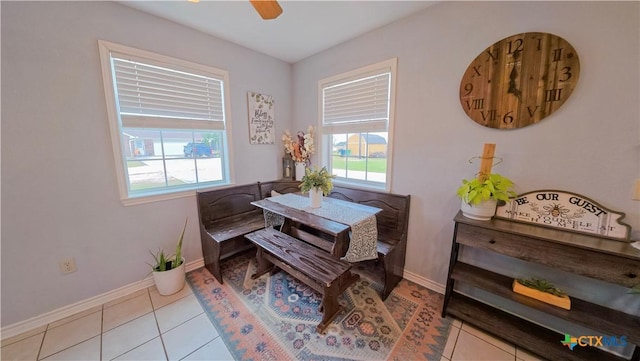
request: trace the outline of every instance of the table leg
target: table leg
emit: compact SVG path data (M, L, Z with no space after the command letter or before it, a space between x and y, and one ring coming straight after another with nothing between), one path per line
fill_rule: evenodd
M344 256L347 252L349 245L348 229L347 231L341 232L335 237L335 241L332 249L331 254L339 258Z

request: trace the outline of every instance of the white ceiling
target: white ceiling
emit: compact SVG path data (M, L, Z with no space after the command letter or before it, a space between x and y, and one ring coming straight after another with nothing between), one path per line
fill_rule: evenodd
M118 1L123 4L155 15L241 45L290 63L294 63L309 56L424 9L438 1L302 1L278 0L284 12L276 20L262 20L248 0L224 1L201 1L197 3L182 1Z

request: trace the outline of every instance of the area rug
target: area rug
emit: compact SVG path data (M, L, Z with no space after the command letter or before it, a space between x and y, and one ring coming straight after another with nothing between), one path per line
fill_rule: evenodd
M363 273L358 281L341 295L340 303L343 307L323 334L316 333L316 327L323 315L317 310L322 298L320 294L282 271L253 280L251 276L255 268L255 259L252 253L247 253L222 262L223 286L204 268L188 272L187 278L194 292L235 360L399 360L403 361L422 360L440 360L451 325L449 320L440 317L442 295L403 279L384 303L379 296L381 285L374 282Z

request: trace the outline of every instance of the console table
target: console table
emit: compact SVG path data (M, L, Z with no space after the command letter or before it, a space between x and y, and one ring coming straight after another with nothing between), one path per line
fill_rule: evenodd
M636 345L631 360L640 360L640 315L640 311L630 314L580 299L571 295L571 310L564 310L515 293L511 289L513 278L485 268L463 262L459 259L461 248L468 247L502 255L527 262L630 288L640 282L640 250L631 247L629 243L592 235L582 234L503 219L494 218L490 221L477 221L464 217L460 211L454 219L455 227L442 316L450 315L476 326L531 352L552 360L623 360L627 359L593 347L575 346L572 351L561 343L565 335L533 322L513 310L507 312L485 300L465 294L459 288L471 287L553 317L597 331L599 335L610 335L625 336L628 343Z

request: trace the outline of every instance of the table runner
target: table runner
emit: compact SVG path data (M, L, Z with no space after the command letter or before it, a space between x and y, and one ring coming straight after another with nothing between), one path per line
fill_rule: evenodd
M322 207L318 208L310 208L310 198L291 193L269 198L269 200L283 205L317 215L324 218L351 226L349 247L343 259L349 262L356 262L373 259L377 259L377 224L375 214L356 209L323 199ZM267 226L279 225L283 223L283 219L265 210L265 219Z

